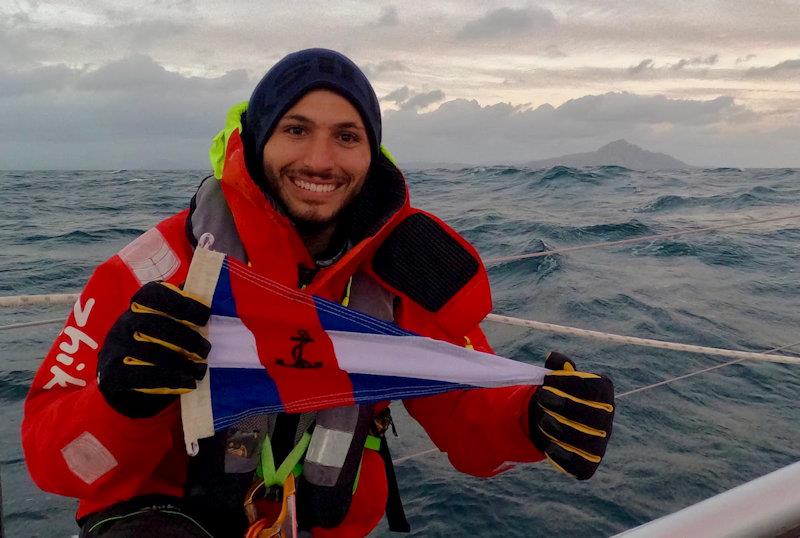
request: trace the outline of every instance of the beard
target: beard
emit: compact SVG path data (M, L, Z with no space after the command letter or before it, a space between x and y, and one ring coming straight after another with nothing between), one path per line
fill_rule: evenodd
M310 181L312 177L325 179L341 184L343 189L357 181L351 175L344 173L313 174L306 168L295 168L287 166L276 172L271 165L265 163L264 170L264 178L271 194L282 210L302 233L316 233L338 225L340 221L345 220L350 206L359 193L358 189L348 193L344 199L340 201L337 207L317 207L311 204L305 204L302 208L293 203L285 191L292 178Z

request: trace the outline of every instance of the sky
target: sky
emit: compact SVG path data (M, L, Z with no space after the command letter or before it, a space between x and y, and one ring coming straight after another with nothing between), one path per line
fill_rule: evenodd
M206 153L211 138L223 125L227 107L247 99L264 72L287 53L307 47L328 47L347 54L367 73L380 99L384 121L384 143L402 163L509 164L592 150L619 138L699 166L800 167L800 0L683 0L499 2L476 1L304 1L291 8L288 2L229 0L225 2L178 0L125 2L102 0L4 0L0 5L0 169L208 168Z

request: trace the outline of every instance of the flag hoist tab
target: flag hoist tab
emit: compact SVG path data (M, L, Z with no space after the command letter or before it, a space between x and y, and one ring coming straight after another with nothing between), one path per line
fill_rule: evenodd
M196 390L180 395L182 423L187 454L194 457L199 451L199 439L214 436L213 415L211 401L210 378L212 369L208 368L202 380L198 381ZM211 250L214 240L212 234L203 234L194 253L184 286L184 290L192 294L209 307L212 302L217 283L225 257L223 253ZM204 337L208 337L208 327L201 327L200 332Z

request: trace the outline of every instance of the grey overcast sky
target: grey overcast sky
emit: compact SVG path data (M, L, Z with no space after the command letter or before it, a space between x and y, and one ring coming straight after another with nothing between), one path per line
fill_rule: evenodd
M360 0L287 2L231 0L224 2L177 0L128 2L108 0L6 0L0 4L0 169L83 168L207 168L206 153L210 139L222 125L227 107L248 97L255 83L273 63L291 51L314 46L333 48L350 56L366 71L380 96L384 115L384 142L402 162L510 163L590 150L618 138L673 155L693 165L753 167L800 167L800 0L694 0L495 2L473 0L380 2Z

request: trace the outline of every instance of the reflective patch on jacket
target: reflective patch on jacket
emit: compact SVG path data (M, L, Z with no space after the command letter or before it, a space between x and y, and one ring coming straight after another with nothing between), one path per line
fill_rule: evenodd
M180 266L180 259L161 233L157 228L152 228L119 251L118 256L142 285L152 281L166 280L174 274Z
M86 431L62 448L61 452L67 466L77 477L87 484L91 484L118 465L116 458L94 435Z

